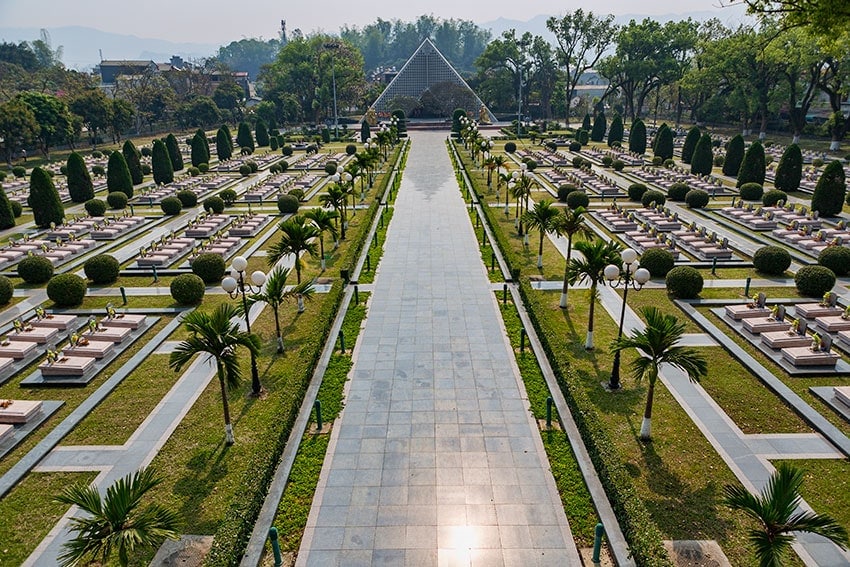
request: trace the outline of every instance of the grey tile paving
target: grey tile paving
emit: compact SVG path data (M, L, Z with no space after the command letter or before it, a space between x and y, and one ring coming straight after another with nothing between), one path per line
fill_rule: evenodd
M414 138L367 319L358 344L344 412L333 431L329 453L319 483L297 564L302 566L370 564L413 565L494 565L579 564L579 558L555 486L547 467L540 439L526 406L492 292L445 149L443 132L416 133Z

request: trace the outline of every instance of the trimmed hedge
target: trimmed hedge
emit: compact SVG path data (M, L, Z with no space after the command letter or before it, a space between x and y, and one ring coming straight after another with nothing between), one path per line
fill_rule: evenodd
M741 198L748 201L758 201L762 199L764 192L763 187L760 183L750 182L741 185L739 191Z
M14 218L20 218L23 212L23 208L22 204L17 201L10 201L12 211Z
M831 270L838 277L844 277L850 274L850 249L843 246L829 246L820 252L818 259L818 264Z
M226 273L226 265L224 259L220 254L210 253L204 253L196 257L191 264L192 272L201 278L207 284L212 284L220 282Z
M836 282L836 276L834 272L828 268L820 265L809 265L799 269L795 275L795 284L798 291L801 295L820 298L827 292L833 289Z
M7 276L0 275L0 305L5 305L9 303L12 299L14 290L14 286L11 280Z
M180 200L176 197L171 196L165 198L161 201L160 206L164 214L172 216L178 215L182 210L182 204Z
M693 189L686 194L685 201L689 208L696 209L700 209L705 207L709 204L710 196L705 190L699 189Z
M679 202L684 202L687 194L691 189L687 183L681 182L674 182L668 189L667 194L668 198L672 201Z
M582 207L586 209L589 205L589 199L588 194L581 190L575 190L568 194L566 200L567 206L571 209L575 210L579 207Z
M764 246L756 251L753 258L753 264L755 269L759 272L770 275L782 275L790 266L792 259L790 253L784 248L777 246Z
M754 182L764 185L766 165L764 149L761 143L754 141L748 149L745 154L738 173L737 187L740 187L746 183Z
M774 184L776 188L787 192L796 191L799 187L802 175L803 160L802 153L798 145L792 143L786 149L781 157L776 170Z
M107 203L110 209L122 209L126 207L128 203L128 199L127 195L123 192L119 191L108 193L107 198Z
M25 258L18 263L17 270L18 276L22 278L26 283L33 284L42 284L48 281L53 276L54 270L52 262L48 259L42 256L31 255Z
M683 145L681 155L682 162L686 164L691 164L696 146L702 135L701 131L698 126L694 126L688 131Z
M120 270L120 265L117 259L110 255L106 254L99 254L87 260L84 265L84 272L88 278L95 284L101 285L114 283L118 279Z
M107 209L107 204L103 200L95 198L96 199L91 199L85 202L84 207L88 214L94 217L103 217Z
M236 202L237 198L237 194L235 190L231 189L225 189L220 192L219 195L224 202L226 206L232 206Z
M762 204L765 206L772 207L776 205L779 201L787 202L787 194L783 191L777 189L773 189L764 193L762 200Z
M203 280L198 276L194 274L181 274L174 278L170 285L170 292L174 300L181 305L195 305L201 302L205 293L205 286Z
M176 196L180 201L183 208L188 208L196 206L198 201L197 196L193 191L188 189L177 191Z
M673 255L670 251L663 248L650 248L643 253L640 258L640 267L647 269L650 273L652 277L664 277L675 266L675 259Z
M506 142L504 146L504 151L507 153L512 154L516 152L517 147L515 143L513 142Z
M206 211L211 212L216 214L220 214L224 211L225 207L225 202L221 197L217 196L212 196L205 199L203 203L203 207Z
M697 143L693 153L691 165L691 173L698 175L711 175L713 168L713 158L712 141L710 135L706 133L701 136Z
M646 152L647 142L647 136L644 122L640 119L636 119L631 125L628 143L629 147L629 151L641 155Z
M643 193L641 198L641 202L644 207L648 207L650 204L655 203L655 205L663 205L666 201L666 196L662 192L655 190L649 190Z
M839 214L842 210L846 195L846 183L843 165L838 160L834 160L827 165L820 177L816 185L811 202L811 210L819 212L821 216L831 217Z
M723 173L728 176L737 177L745 152L745 143L742 136L738 134L731 139L728 145L723 166Z
M628 197L630 201L640 202L643 196L648 190L647 186L641 183L636 183L629 186L627 190Z
M278 197L277 204L279 211L283 214L293 214L297 212L300 204L298 198L293 195L285 194Z
M47 284L46 291L49 298L59 307L72 307L81 304L85 296L87 289L87 285L86 280L74 274L68 273L64 273L52 277Z
M669 293L676 298L683 299L692 299L697 297L702 290L704 282L702 276L699 271L692 267L688 266L679 266L671 269L666 276L666 285Z
M566 183L559 186L557 193L559 202L566 203L567 201L567 196L572 192L577 190L577 187L573 184Z

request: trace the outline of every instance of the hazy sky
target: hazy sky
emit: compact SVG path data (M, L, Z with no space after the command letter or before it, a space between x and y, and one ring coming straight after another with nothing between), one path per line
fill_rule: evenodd
M500 17L525 21L541 14L556 15L579 8L601 13L626 14L630 13L661 14L716 10L721 17L720 0L642 0L609 0L603 3L592 0L575 0L569 3L546 0L505 1L479 0L372 0L358 1L262 0L237 1L227 0L130 0L0 0L0 26L46 28L74 25L91 27L106 31L167 40L219 44L244 37L263 37L267 39L277 35L281 18L287 20L287 30L299 28L306 32L321 30L336 32L342 25L361 26L378 18L412 20L422 14L431 14L444 19L455 18L486 22Z

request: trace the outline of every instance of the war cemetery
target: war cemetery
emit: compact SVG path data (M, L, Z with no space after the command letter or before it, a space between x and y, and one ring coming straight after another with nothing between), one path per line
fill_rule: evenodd
M822 21L789 11L790 29L761 28L702 36L709 24L641 22L616 27L612 18L576 10L546 23L558 41L506 32L494 40L485 29L465 39L481 45L474 59L457 52L434 31L418 38L394 67L378 67L362 44L370 27L337 36L281 34L257 78L261 97L235 73L203 87L198 68L102 61L97 88L65 97L29 89L0 100L0 135L7 164L0 181L0 565L446 565L848 565L850 513L850 201L847 194L846 103L847 42L809 58L810 75L762 86L771 97L795 102L802 80L834 111L818 130L806 116L816 95L782 108L719 73L727 65L744 74L750 42L777 32L800 44L837 32ZM629 40L662 28L672 43L685 25L694 35L681 56L699 64L677 76L626 77ZM35 81L46 68L27 67L33 43L3 44L3 67ZM142 83L177 101L160 115L140 94ZM304 98L296 80L302 54L319 67ZM793 63L774 53L775 76L791 76ZM546 89L546 62L561 88L559 102ZM67 81L80 80L57 61L48 66ZM181 93L186 80L203 95Z

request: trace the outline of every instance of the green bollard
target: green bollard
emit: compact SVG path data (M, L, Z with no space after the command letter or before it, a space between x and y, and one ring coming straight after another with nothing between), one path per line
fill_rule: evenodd
M369 272L371 271L371 260L370 255L367 255L366 258L366 271Z
M128 302L125 288L122 285L119 289L122 297L123 303L123 305L127 305Z
M507 300L507 295L508 287L506 282L504 285L503 283L503 304L506 304Z
M317 431L321 431L323 427L322 415L321 410L321 403L318 399L314 402L314 406L316 415Z
M476 215L475 220L475 224L476 228L480 226L480 216Z
M339 336L340 350L343 355L345 352L345 341L344 334L342 330L340 330L339 333L338 338Z
M552 417L553 397L549 396L546 401L546 425L547 429L551 429L552 423Z
M711 273L712 275L716 275L717 262L717 258L715 256L712 261L712 266Z
M520 352L522 353L524 352L526 335L526 331L523 327L521 330L520 337Z
M490 269L491 273L495 268L494 263L495 265L495 253L493 252L491 252L491 258Z
M355 305L359 307L359 286L355 284L354 289L354 293Z
M751 276L746 279L744 294L745 297L749 297L749 294L751 282Z
M152 266L153 270L153 272L154 282L158 282L158 277L157 270L156 266Z
M378 245L378 235L376 231L373 236L372 242L372 246L375 247L379 246Z
M132 204L128 205L130 206L131 216L135 216L134 209L134 205Z
M482 232L481 245L482 247L486 247L487 243L486 236L486 232L484 227L482 225Z
M593 550L592 561L595 565L600 564L600 556L602 537L604 534L604 527L602 523L598 523L595 528L595 534Z
M276 527L271 527L269 531L269 537L274 557L274 567L282 567L282 559L278 537L278 531Z

